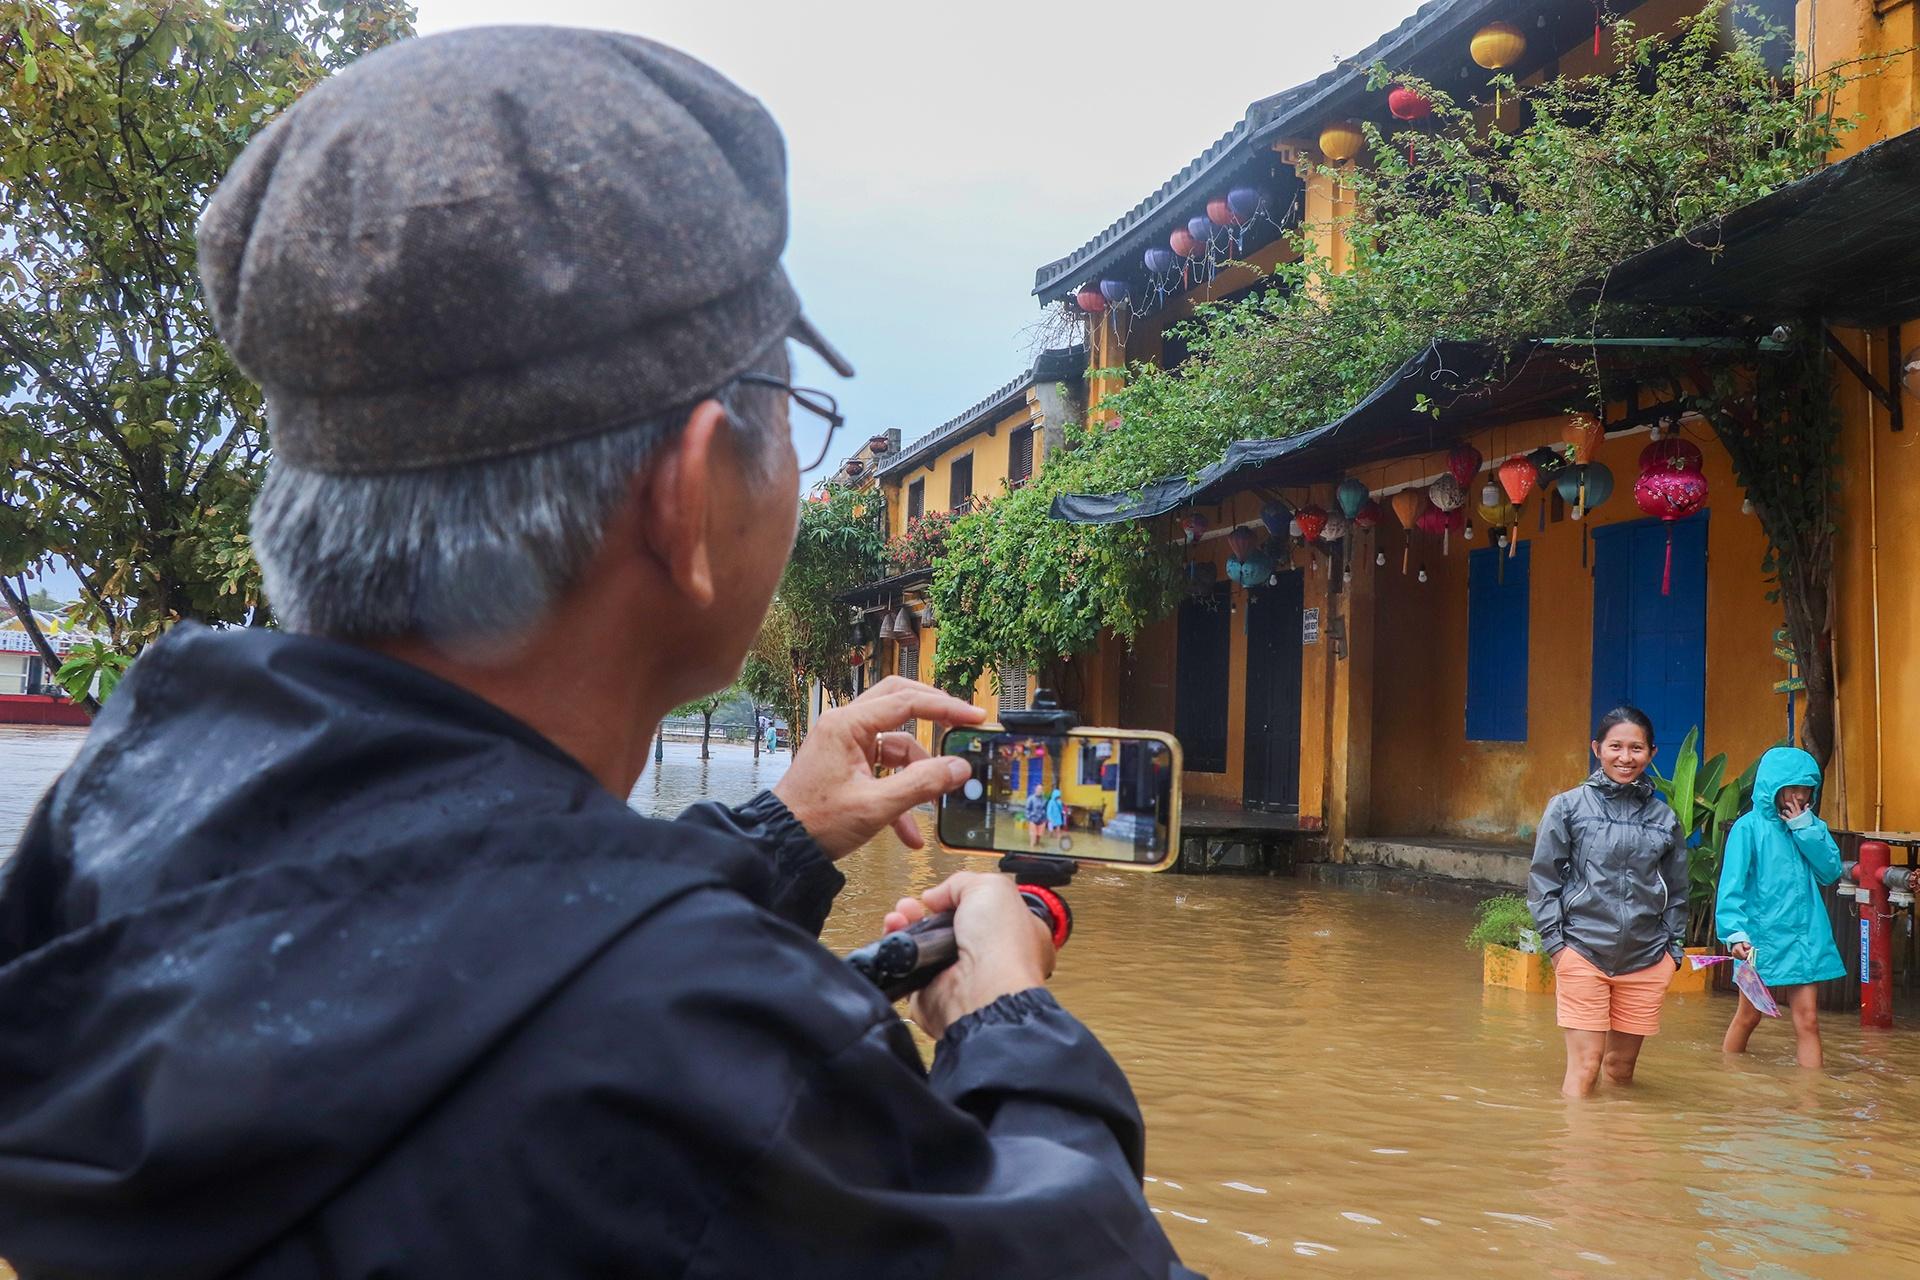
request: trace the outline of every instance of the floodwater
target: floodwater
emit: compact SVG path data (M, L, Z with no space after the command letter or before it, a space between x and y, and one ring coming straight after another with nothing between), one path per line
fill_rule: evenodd
M1482 988L1477 958L1461 945L1469 914L1461 906L1277 880L1140 874L1086 870L1070 890L1078 927L1053 983L1063 1003L1093 1027L1128 1072L1149 1122L1148 1196L1188 1264L1220 1280L1271 1276L1830 1277L1913 1274L1920 1260L1920 1010L1899 1009L1901 1030L1867 1036L1846 1016L1826 1017L1827 1070L1810 1074L1792 1066L1789 1031L1770 1023L1756 1037L1757 1052L1729 1063L1717 1047L1731 1004L1723 995L1670 1000L1664 1033L1646 1047L1638 1085L1572 1104L1556 1096L1563 1058L1550 998ZM892 900L974 860L907 849L888 835L846 861L850 884L827 927L826 942L843 951L869 938ZM720 745L703 765L696 746L674 745L634 790L634 807L666 816L705 796L737 803L778 777L788 759ZM77 732L0 730L0 849L37 794L78 744Z

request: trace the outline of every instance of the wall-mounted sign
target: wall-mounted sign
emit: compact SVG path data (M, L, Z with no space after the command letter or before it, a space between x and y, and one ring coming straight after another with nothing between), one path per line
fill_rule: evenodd
M1308 645L1320 643L1320 609L1316 608L1303 609L1302 620L1302 643Z

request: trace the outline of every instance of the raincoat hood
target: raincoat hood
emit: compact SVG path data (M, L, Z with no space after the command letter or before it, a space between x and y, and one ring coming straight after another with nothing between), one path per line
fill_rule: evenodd
M1763 820L1785 826L1777 810L1776 802L1779 791L1788 786L1808 786L1814 788L1814 803L1817 808L1823 783L1822 776L1815 758L1805 750L1791 747L1776 747L1767 751L1762 757L1755 774L1752 811Z

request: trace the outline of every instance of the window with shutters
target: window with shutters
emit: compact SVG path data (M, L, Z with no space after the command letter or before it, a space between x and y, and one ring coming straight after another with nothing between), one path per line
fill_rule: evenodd
M1028 680L1027 669L1023 664L1005 663L998 667L1000 686L997 709L1002 712L1025 710L1028 706Z
M896 674L909 679L918 680L920 671L920 644L917 638L910 642L905 642L897 644L897 655ZM917 719L909 719L900 726L902 732L916 733L918 725Z
M1025 484L1033 475L1034 434L1031 426L1013 430L1009 437L1008 475L1010 487L1017 488Z
M1466 738L1478 741L1526 741L1528 720L1530 541L1522 541L1511 556L1499 547L1476 551L1469 558L1469 602L1466 707Z
M973 493L972 454L955 459L951 465L949 505L951 509L963 511L970 509Z
M916 479L909 485L907 495L907 518L908 522L918 519L925 513L925 479Z

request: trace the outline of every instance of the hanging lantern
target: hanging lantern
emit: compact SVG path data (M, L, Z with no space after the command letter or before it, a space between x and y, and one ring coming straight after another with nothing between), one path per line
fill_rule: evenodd
M1358 124L1351 120L1344 120L1327 125L1319 136L1319 149L1325 158L1336 165L1346 163L1359 154L1365 144L1364 134Z
M1265 584L1274 576L1277 566L1275 558L1263 549L1250 546L1245 554L1236 554L1227 560L1227 574L1230 581L1245 588L1251 588Z
M1299 527L1300 536L1309 544L1317 540L1328 518L1327 513L1318 505L1309 505L1296 510L1295 519Z
M1256 189L1248 187L1241 187L1230 190L1227 197L1227 204L1236 217L1237 222L1242 225L1249 224L1259 212L1262 202L1261 193Z
M1526 456L1535 466L1539 474L1536 479L1536 485L1543 493L1559 473L1570 465L1565 451L1542 445L1529 452Z
M1397 86L1388 93L1388 105L1390 113L1397 119L1409 124L1429 116L1433 110L1433 102L1417 90L1404 86ZM1415 159L1414 143L1410 138L1408 146L1408 165L1413 164Z
M1470 444L1463 442L1456 445L1448 452L1446 465L1448 473L1464 489L1470 485L1482 466L1483 456L1479 450Z
M1088 314L1098 314L1104 312L1106 305L1105 297L1097 287L1090 285L1079 290L1076 296L1076 303L1081 311Z
M1338 510L1327 513L1319 534L1320 541L1331 544L1341 542L1347 535L1350 528L1350 520Z
M1171 249L1154 247L1143 252L1143 264L1149 272L1156 276L1164 274L1172 269L1179 259Z
M1250 527L1242 525L1234 528L1226 535L1231 554L1244 560L1256 545L1256 536Z
M1578 522L1590 510L1604 503L1612 494L1614 481L1611 470L1601 463L1592 463L1585 466L1566 466L1555 480L1556 489L1564 501L1572 505L1571 517ZM1587 532L1583 524L1582 533L1582 566L1588 562Z
M1206 215L1215 226L1228 227L1238 225L1242 221L1234 211L1225 197L1217 197L1206 204Z
M1292 514L1284 504L1276 501L1270 501L1263 504L1260 513L1260 519L1271 537L1280 538L1286 537Z
M1430 505L1422 511L1417 519L1417 527L1421 533L1443 540L1443 554L1446 554L1445 539L1448 532L1448 513L1439 508Z
M1195 261L1205 255L1205 246L1193 236L1187 228L1182 227L1173 231L1169 237L1169 244L1172 250L1183 258Z
M903 604L893 618L895 639L904 641L910 638L915 634L917 622L914 614Z
M882 612L878 634L878 638L882 641L890 641L896 638L894 627L894 615L890 612Z
M1581 466L1592 462L1597 448L1604 438L1604 428L1591 418L1579 417L1570 422L1563 430L1562 437L1570 448L1571 461Z
M1466 505L1467 493L1462 483L1453 474L1443 474L1427 487L1427 497L1434 507L1444 512L1461 509Z
M1190 544L1198 540L1211 526L1211 521L1205 514L1195 511L1184 516L1179 520L1186 537L1186 541Z
M1112 306L1116 306L1126 301L1131 289L1125 280L1104 279L1099 283L1099 290L1106 303Z
M1410 122L1425 118L1433 112L1433 101L1416 89L1402 85L1394 87L1389 93L1387 100L1389 110L1394 117L1400 120Z
M1209 242L1213 234L1217 229L1210 218L1200 214L1188 220L1187 229L1190 236L1197 241L1203 243Z
M1378 526L1385 512L1377 500L1369 498L1352 517L1353 525L1364 530L1372 530Z
M1698 464L1699 451L1693 448L1694 459L1688 459L1683 455L1662 455L1654 459L1654 465L1642 471L1634 487L1635 500L1643 511L1662 520L1667 526L1667 542L1662 583L1662 596L1671 594L1673 523L1694 514L1706 503L1709 490L1708 483ZM1680 440L1668 440L1649 447L1648 453L1668 444L1688 444Z
M1517 65L1526 52L1527 44L1526 38L1519 28L1507 22L1493 22L1476 32L1470 42L1470 54L1474 62L1483 68L1497 73ZM1502 108L1500 90L1496 89L1495 116L1499 118Z
M1503 530L1518 523L1518 511L1503 495L1499 495L1496 490L1497 497L1495 502L1483 502L1477 505L1475 513L1482 522L1492 528Z
M1644 448L1639 457L1639 467L1642 472L1653 470L1686 471L1701 471L1705 459L1699 448L1686 439L1676 436L1670 436L1655 441Z
M1496 473L1502 488L1515 509L1521 508L1527 495L1532 489L1538 473L1534 464L1523 456L1514 456L1502 463ZM1513 554L1517 545L1517 538L1509 544L1509 555Z
M1352 477L1348 477L1342 480L1336 488L1335 499L1342 513L1350 520L1356 519L1362 508L1368 504L1371 499L1369 491L1364 482Z
M1411 542L1421 514L1429 506L1425 491L1417 488L1407 488L1395 493L1390 500L1391 507L1405 534L1405 544L1403 548L1403 575L1407 572Z

